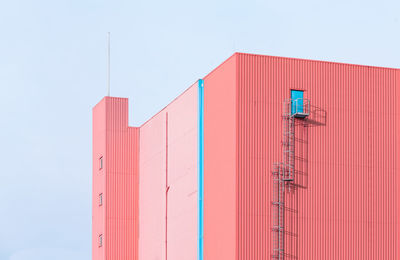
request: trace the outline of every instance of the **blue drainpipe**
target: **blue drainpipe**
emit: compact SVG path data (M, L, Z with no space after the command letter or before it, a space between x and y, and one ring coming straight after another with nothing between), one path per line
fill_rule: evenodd
M204 80L200 79L198 82L198 260L203 260L204 246L203 240L204 236Z

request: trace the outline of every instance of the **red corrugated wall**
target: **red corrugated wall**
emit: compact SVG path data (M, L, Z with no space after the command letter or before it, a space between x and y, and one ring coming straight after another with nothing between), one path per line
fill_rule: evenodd
M92 245L93 259L100 260L107 259L120 260L137 259L138 245L137 247L138 225L138 191L139 149L139 128L133 127L128 127L128 100L124 98L105 97L93 110L93 224L93 240ZM103 236L103 244L100 248L98 241L99 234ZM99 169L99 158L103 156L103 169ZM103 204L99 206L99 194L103 192Z
M271 256L270 197L270 176L273 163L281 161L281 117L283 100L290 97L290 89L304 90L312 105L310 117L306 121L296 120L296 167L295 188L286 194L285 243L286 259L400 259L399 238L399 170L398 157L399 109L397 101L399 97L399 70L335 63L245 54L237 54L238 98L238 195L238 259L267 259Z
M400 259L399 151L400 109L399 104L400 70L384 68L246 54L235 54L204 78L204 260L220 259L257 260L271 259L271 172L273 163L282 161L282 124L281 120L283 99L290 97L290 89L303 90L311 103L311 115L305 120L296 119L295 138L296 174L294 184L286 195L285 226L285 259ZM197 83L139 128L128 127L128 99L106 97L93 109L93 260L168 259L195 259L197 235ZM97 245L98 234L104 234L103 247ZM104 168L99 170L98 159L104 155ZM103 192L103 206L98 206L98 195Z

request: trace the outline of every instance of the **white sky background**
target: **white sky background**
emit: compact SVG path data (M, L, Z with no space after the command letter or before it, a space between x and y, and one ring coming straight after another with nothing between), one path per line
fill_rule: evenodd
M198 79L204 76L236 51L400 68L400 1L352 1L346 0L324 1L319 0L255 1L212 0L194 1L137 1L61 0L11 1L1 0L0 5L0 197L0 259L17 260L91 259L91 108L106 94L106 32L111 30L111 95L129 98L131 124L140 125Z

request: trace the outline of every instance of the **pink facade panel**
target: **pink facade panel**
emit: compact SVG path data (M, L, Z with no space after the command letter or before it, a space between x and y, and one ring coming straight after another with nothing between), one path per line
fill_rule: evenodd
M140 216L139 253L139 259L143 260L162 259L174 259L178 260L195 259L197 254L197 146L198 94L197 85L193 85L173 102L144 124L141 128L141 140L140 147L141 151L140 162L140 203L139 212Z
M92 167L93 171L92 178L92 259L97 260L105 260L105 254L104 247L99 247L99 235L103 234L105 229L105 207L99 205L99 195L101 194L105 195L105 162L103 162L103 167L101 167L100 160L105 154L106 150L106 118L105 116L106 106L104 99L93 108L93 141L93 146Z
M168 171L167 186L169 186L167 203L168 221L167 235L168 247L168 259L184 260L191 259L196 259L197 251L198 197L197 191L198 155L198 92L197 83L190 88L186 92L167 107L168 119Z
M165 242L166 221L165 223L166 211L166 126L166 118L165 113L159 113L149 121L141 127L140 154L139 203L139 220L140 224L139 231L139 259L144 260L157 259L164 260L166 251Z
M237 215L236 200L237 200L236 177L236 151L237 147L236 128L237 123L236 114L236 56L233 56L204 78L204 260L221 259L236 259L236 236L237 224L236 219Z
M239 195L238 205L239 247L238 259L267 259L271 254L270 227L270 177L273 162L282 161L282 125L281 121L283 99L290 98L290 89L304 90L305 95L311 102L311 114L307 120L296 119L295 140L296 175L292 189L286 193L285 209L285 254L287 259L399 259L399 210L398 143L394 142L399 124L398 108L399 84L398 70L372 67L244 54L238 54L238 138L240 142L238 151Z
M106 259L125 260L137 259L138 209L138 185L139 133L139 128L128 127L128 100L123 98L117 98L105 97L93 110L94 125L93 132L93 226L93 259Z

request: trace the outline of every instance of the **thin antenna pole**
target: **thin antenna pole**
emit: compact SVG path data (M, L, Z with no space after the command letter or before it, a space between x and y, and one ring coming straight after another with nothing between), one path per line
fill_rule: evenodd
M110 32L108 32L107 35L107 96L110 96Z

